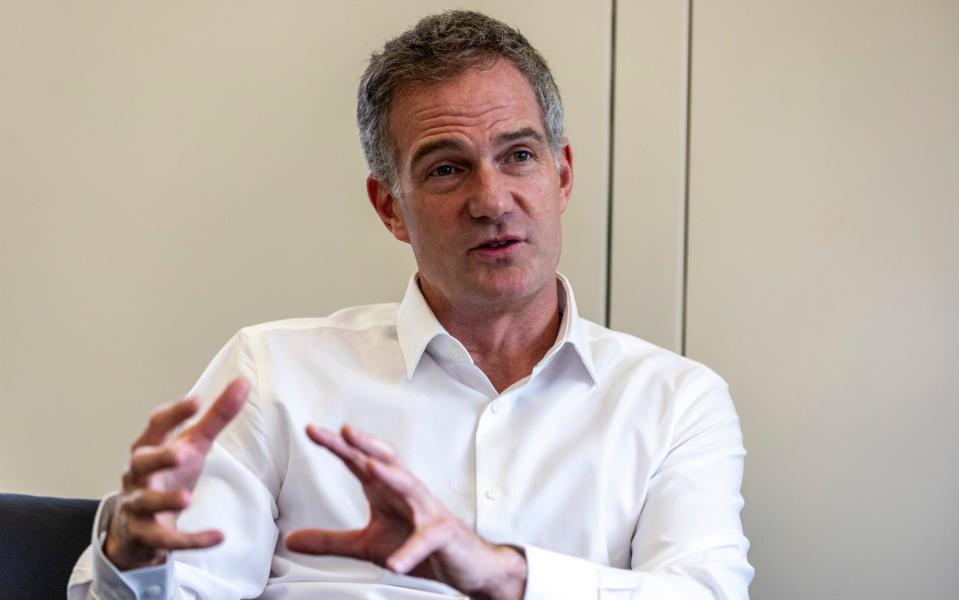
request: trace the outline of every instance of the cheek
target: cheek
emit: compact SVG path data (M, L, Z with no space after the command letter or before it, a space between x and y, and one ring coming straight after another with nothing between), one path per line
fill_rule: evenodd
M443 219L441 215L434 213L428 213L424 211L413 215L413 219L407 224L407 230L410 236L412 245L419 255L434 255L446 253L446 248L455 243L457 229L452 221Z
M547 215L543 215L544 221L544 225L542 229L542 234L544 238L544 242L547 247L547 252L552 258L556 258L560 251L562 243L562 232L560 214L557 212L552 212Z

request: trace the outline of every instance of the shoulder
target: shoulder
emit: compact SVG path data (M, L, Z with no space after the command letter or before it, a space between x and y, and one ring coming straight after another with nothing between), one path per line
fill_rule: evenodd
M396 329L397 303L358 306L343 309L325 317L296 318L267 322L242 328L236 335L233 340L250 358L252 364L261 369L267 365L292 367L298 365L310 368L318 368L322 365L329 369L356 363L366 355L393 356L398 348Z
M658 346L640 338L623 332L614 331L597 324L586 322L585 332L591 346L598 375L614 394L625 410L635 410L646 417L646 423L656 423L660 430L648 435L662 435L664 440L683 440L714 427L728 425L731 438L740 437L738 419L727 382L712 369L697 361Z
M213 387L220 388L233 377L241 375L251 380L265 403L268 399L280 396L292 397L319 386L332 386L338 382L373 377L385 377L403 373L401 355L396 333L397 304L376 304L343 309L325 317L296 318L266 322L241 328L220 351L208 368L210 372L229 372L230 378L220 377ZM284 385L293 386L281 395L277 389Z
M347 336L358 333L383 330L395 330L396 316L398 303L382 303L345 308L325 317L294 318L272 321L244 327L239 331L238 335L252 342L275 338L302 338Z
M628 333L613 330L588 320L581 319L584 335L589 344L598 373L602 376L640 380L645 384L664 386L675 394L695 392L704 393L719 389L726 390L728 386L722 377L706 365Z

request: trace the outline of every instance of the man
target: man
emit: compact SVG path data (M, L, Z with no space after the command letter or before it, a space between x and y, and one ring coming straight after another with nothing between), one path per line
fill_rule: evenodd
M401 304L351 308L326 318L277 322L244 329L219 353L194 389L194 397L220 397L187 426L174 431L200 410L192 398L158 409L135 444L121 491L102 505L92 546L75 569L70 597L329 598L618 598L745 598L752 575L739 519L743 450L738 422L724 382L704 366L578 318L570 284L555 272L561 245L560 219L572 190L572 150L564 138L559 93L542 58L517 31L477 13L458 11L427 18L374 55L360 85L358 115L361 137L371 172L366 184L370 202L389 231L413 249L418 269Z

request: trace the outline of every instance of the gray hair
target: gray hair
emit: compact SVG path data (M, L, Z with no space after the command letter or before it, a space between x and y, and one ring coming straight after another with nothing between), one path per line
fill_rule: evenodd
M508 58L530 84L539 104L548 142L555 158L565 142L562 100L546 61L518 30L478 12L457 10L426 17L409 30L386 43L381 52L373 54L358 88L357 117L360 139L368 166L374 178L395 190L397 171L395 150L389 135L389 117L392 100L401 86L416 82L435 82L449 80L472 68L489 68L500 58Z

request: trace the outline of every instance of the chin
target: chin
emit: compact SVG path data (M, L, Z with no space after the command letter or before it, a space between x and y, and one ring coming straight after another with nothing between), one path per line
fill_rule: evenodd
M516 272L512 269L502 272L494 272L485 277L476 292L491 304L508 303L514 301L520 301L536 295L543 286L542 278L537 278L525 271Z

